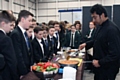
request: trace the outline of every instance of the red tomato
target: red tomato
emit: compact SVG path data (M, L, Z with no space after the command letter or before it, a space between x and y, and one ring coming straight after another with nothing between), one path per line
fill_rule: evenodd
M59 68L57 64L53 63L52 66L52 67Z
M32 66L32 70L36 70L37 66Z
M43 66L45 64L41 63L37 63L38 66Z
M48 62L44 64L44 69L48 68L47 67L51 65L51 64L52 63Z

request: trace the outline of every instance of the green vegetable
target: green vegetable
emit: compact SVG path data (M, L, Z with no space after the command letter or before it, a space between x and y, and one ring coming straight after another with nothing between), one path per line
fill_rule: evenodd
M48 67L47 67L46 71L53 71L57 68L55 68L51 66L50 66Z
M40 66L37 66L36 71L40 72L41 71Z

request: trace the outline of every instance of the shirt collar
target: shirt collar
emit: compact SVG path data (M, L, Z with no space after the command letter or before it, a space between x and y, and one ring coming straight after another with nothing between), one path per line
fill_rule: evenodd
M1 27L0 29L6 36L6 33Z
M76 32L72 32L70 33L74 35L75 33Z
M42 41L41 39L35 38L37 39L40 44Z
M47 40L47 38L43 38L43 40Z
M54 37L49 35L50 39Z
M23 34L24 34L26 30L22 27L19 25L18 26L21 30Z
M58 31L55 31L55 33L58 33Z

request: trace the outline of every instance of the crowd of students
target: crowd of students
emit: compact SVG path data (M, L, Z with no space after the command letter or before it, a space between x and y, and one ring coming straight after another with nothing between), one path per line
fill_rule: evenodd
M31 71L31 66L40 61L42 62L46 62L50 60L53 56L57 55L57 51L60 51L62 47L70 47L74 49L77 48L81 51L84 47L87 50L93 47L92 62L94 72L95 76L94 75L94 80L115 80L116 76L119 71L120 51L119 47L120 45L120 28L113 23L107 16L107 14L106 10L103 6L99 4L95 4L91 9L90 12L93 19L93 20L94 21L89 23L90 27L90 30L87 35L84 36L82 35L81 24L79 21L75 21L74 25L70 25L67 21L62 22L54 21L52 20L48 22L48 24L44 22L42 24L38 24L33 18L34 15L30 12L26 10L21 10L18 15L17 21L13 15L13 12L9 10L3 10L0 14L0 80L19 80L23 78L23 77ZM97 27L94 26L97 25Z
M31 71L31 66L35 63L42 62L46 62L50 60L53 56L57 55L57 51L60 51L62 47L70 47L73 49L77 49L84 39L88 38L87 36L83 37L82 34L81 29L81 25L80 21L77 21L72 25L66 21L62 21L60 22L51 20L48 24L44 22L40 24L37 23L35 19L33 19L33 17L34 15L30 12L26 10L21 10L19 14L18 13L18 17L17 21L13 15L12 11L8 10L7 10L0 12L0 53L4 61L0 63L3 64L0 70L0 80L18 80L25 76L25 75Z

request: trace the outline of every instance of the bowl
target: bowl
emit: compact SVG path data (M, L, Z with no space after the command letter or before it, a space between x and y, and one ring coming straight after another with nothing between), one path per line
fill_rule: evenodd
M44 78L51 78L55 76L55 74L57 74L59 68L59 64L56 63L48 62L47 63L41 63L41 64L37 63L36 65L33 65L33 66L36 66L39 67L40 66L42 70L44 68L46 67L46 69L44 71L41 70L41 71L38 71L36 67L36 70L33 70L33 71L37 77L41 78L41 77L44 77ZM49 68L50 69L50 67L53 67L51 70L48 71L47 68ZM47 67L46 67L46 64L49 63L49 65L47 65ZM56 68L55 65L57 65L58 67ZM53 66L54 65L54 66ZM33 68L33 67L32 67Z

